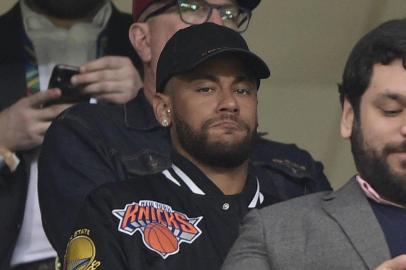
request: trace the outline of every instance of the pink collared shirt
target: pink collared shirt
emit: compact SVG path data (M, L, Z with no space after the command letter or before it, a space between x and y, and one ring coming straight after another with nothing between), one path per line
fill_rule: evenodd
M363 179L358 175L357 174L356 179L359 185L363 191L366 196L372 200L380 204L389 205L401 208L405 208L404 206L391 202L383 198L370 186L368 182Z

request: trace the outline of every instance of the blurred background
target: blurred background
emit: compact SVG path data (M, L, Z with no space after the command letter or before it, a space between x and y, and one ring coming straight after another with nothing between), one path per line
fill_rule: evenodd
M341 186L355 171L348 141L341 139L339 133L339 122L341 109L338 100L337 85L340 81L345 61L356 41L369 30L386 20L405 17L406 13L406 0L309 0L305 1L291 0L262 0L261 4L254 12L250 27L245 34L251 49L264 58L271 68L271 78L261 83L259 115L260 119L260 130L268 133L267 138L288 143L294 143L310 152L314 158L323 162L326 174L335 188ZM120 10L130 12L132 0L113 0ZM0 14L4 13L15 4L17 0L0 0Z

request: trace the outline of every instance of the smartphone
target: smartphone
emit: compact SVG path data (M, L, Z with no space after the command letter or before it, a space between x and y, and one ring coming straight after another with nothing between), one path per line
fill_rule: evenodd
M73 103L85 102L89 102L91 96L82 94L82 88L78 86L74 86L71 82L71 78L75 75L80 73L79 71L79 67L72 66L68 65L59 64L54 67L50 79L48 88L57 88L61 89L62 93L61 98L48 102L45 106L56 104Z

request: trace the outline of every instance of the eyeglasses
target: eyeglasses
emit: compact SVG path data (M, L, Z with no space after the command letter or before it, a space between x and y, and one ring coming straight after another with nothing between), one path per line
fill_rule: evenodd
M251 11L247 9L240 7L237 5L217 5L208 3L206 0L178 0L169 3L156 10L145 17L144 21L152 17L160 14L177 4L179 9L179 13L181 18L184 23L193 25L196 24L200 24L208 21L213 13L213 9L217 9L224 24L224 25L237 31L241 33L245 31L248 27L249 22L251 17Z

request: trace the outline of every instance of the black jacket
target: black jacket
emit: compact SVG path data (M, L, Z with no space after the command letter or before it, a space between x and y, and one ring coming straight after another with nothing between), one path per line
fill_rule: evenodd
M55 120L46 135L39 160L39 197L44 229L48 237L60 256L62 255L80 206L87 194L97 187L105 183L122 181L136 176L160 172L170 166L170 139L166 129L162 128L156 121L151 107L145 98L142 90L137 97L122 107L103 104L79 104L67 110ZM263 187L271 191L270 195L277 201L331 188L323 172L322 164L315 162L308 153L293 145L284 144L271 141L258 137L251 158L252 165L256 175L263 180Z
M0 112L26 95L26 87L23 44L24 31L19 4L16 4L10 11L0 17L0 35L3 37L0 43ZM4 167L0 172L0 205L3 206L0 212L0 269L8 269L10 260L22 222L27 192L29 167L26 161L26 152L19 152L18 155L22 161L16 172L11 173ZM101 35L102 39L98 42L106 42L106 55L118 55L129 56L133 61L135 66L141 71L141 63L138 57L132 48L128 38L128 29L132 22L131 16L120 12L114 6L112 15L105 29Z
M92 264L98 270L113 269L117 270L134 269L165 270L177 269L188 270L219 269L227 254L238 235L240 221L250 209L261 208L274 203L273 190L263 183L269 179L259 179L253 174L248 174L246 185L240 194L226 195L191 162L174 152L171 167L161 173L135 177L119 183L107 184L91 192L78 216L78 222L68 246L64 262L67 270L81 262L83 269ZM93 250L88 249L93 244Z

